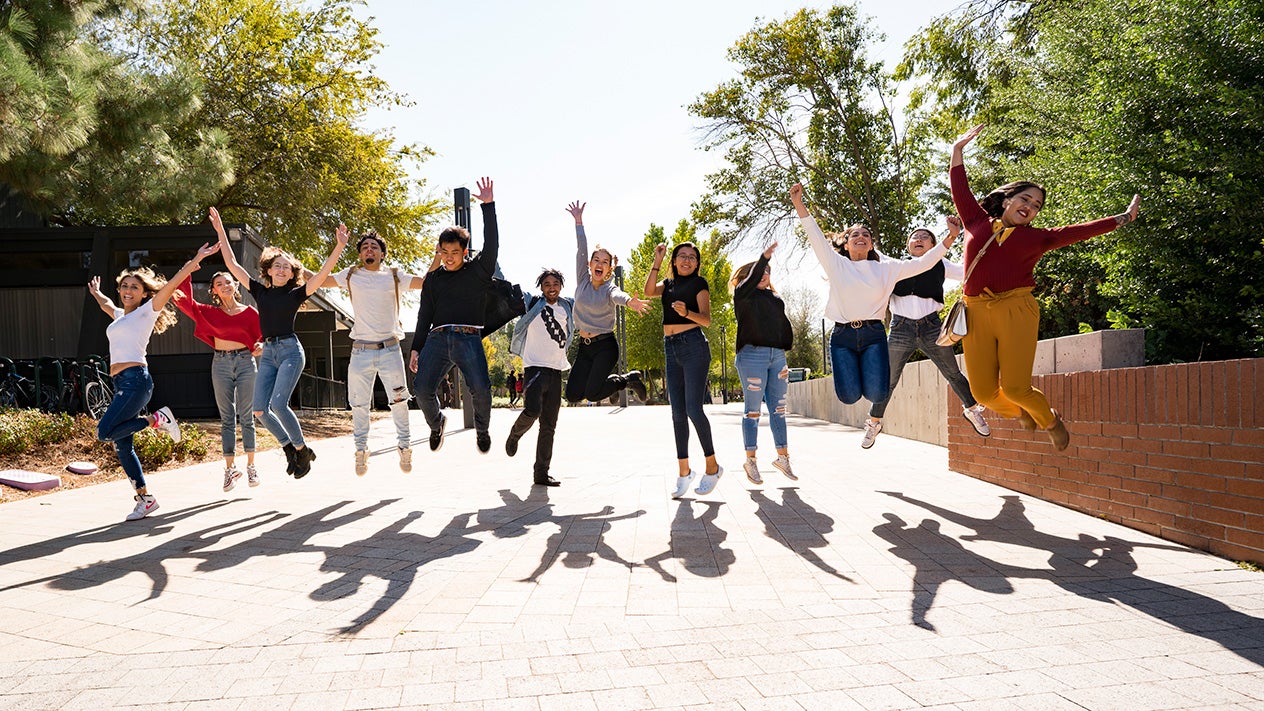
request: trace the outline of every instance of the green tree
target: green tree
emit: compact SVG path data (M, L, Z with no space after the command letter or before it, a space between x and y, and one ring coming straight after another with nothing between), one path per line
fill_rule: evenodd
M793 346L787 353L787 366L791 368L808 368L815 373L823 373L822 356L821 308L819 296L808 287L798 286L779 293L786 305L786 314L791 324L793 336Z
M887 251L901 243L911 222L923 212L918 196L929 179L928 146L916 115L906 113L902 127L891 109L898 90L881 62L870 61L866 50L878 35L852 5L840 5L823 12L803 10L785 19L756 27L729 49L728 58L739 67L741 75L700 96L688 109L704 122L706 150L724 149L728 165L707 177L707 194L694 205L693 218L701 224L719 226L722 246L750 235L761 240L793 215L787 194L789 185L801 180L813 198L814 214L827 231L860 221L869 225Z

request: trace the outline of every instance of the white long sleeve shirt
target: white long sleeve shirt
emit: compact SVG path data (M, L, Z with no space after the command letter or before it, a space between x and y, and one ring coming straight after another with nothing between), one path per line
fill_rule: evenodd
M943 303L929 298L912 295L900 296L892 295L889 306L891 313L906 318L917 320L939 311L943 308ZM945 270L945 278L957 281L962 281L964 276L964 269L962 265L943 259Z

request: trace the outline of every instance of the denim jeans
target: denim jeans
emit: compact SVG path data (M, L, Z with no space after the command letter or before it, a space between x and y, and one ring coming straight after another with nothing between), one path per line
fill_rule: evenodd
M872 322L855 329L847 325L835 325L830 340L830 351L836 397L845 404L856 403L862 396L873 402L884 400L889 396L890 367L885 329L880 322Z
M152 396L153 382L146 366L132 366L113 376L114 396L107 410L98 423L98 439L102 441L112 441L120 464L136 489L144 488L146 484L140 461L134 450L133 436L150 425L150 419L139 416Z
M761 403L766 403L775 447L781 449L787 447L787 430L785 412L785 400L788 389L788 375L785 351L779 348L745 345L735 355L735 364L744 389L745 416L742 421L742 435L745 448L748 452L756 450L759 415Z
M942 317L937 313L932 313L920 319L911 319L892 314L888 339L888 349L890 368L888 396L880 401L874 401L870 411L870 417L882 418L891 396L900 379L903 370L913 352L920 349L935 365L948 382L965 407L972 407L977 404L970 392L969 383L958 367L953 348L936 344Z
M292 335L277 341L268 341L264 343L254 390L253 405L258 417L281 445L292 444L298 447L306 446L298 418L289 405L289 401L305 365L305 353L296 335Z
M681 333L664 337L666 387L672 413L673 427L678 459L688 459L689 421L693 424L705 456L712 456L714 452L711 428L703 409L703 403L706 398L711 355L708 341L701 328L693 328Z
M222 453L225 457L234 456L236 452L236 424L241 423L243 449L247 454L256 450L256 434L254 418L251 411L257 372L255 360L247 348L227 353L214 352L211 371L212 383L217 405L220 414Z
M523 410L511 428L511 436L522 437L538 419L539 427L534 468L534 478L538 481L543 479L549 474L555 433L562 396L561 371L552 368L526 367L523 377L525 381L523 404Z
M359 451L366 450L370 425L370 411L372 406L374 378L380 378L385 389L397 435L397 443L400 448L409 448L411 440L408 409L411 396L407 386L401 348L398 344L380 349L363 348L353 344L347 375L347 387L348 399L352 412L354 446Z
M489 428L491 404L490 380L485 352L480 335L446 330L435 330L429 334L418 358L419 363L414 384L420 407L431 430L438 430L441 420L440 406L437 396L438 385L454 364L459 368L472 396L476 432L487 433Z
M599 339L586 344L578 336L579 343L575 361L570 371L566 386L565 398L568 402L578 403L586 399L593 402L600 402L622 389L626 384L622 375L612 374L618 360L619 348L617 340L613 337Z

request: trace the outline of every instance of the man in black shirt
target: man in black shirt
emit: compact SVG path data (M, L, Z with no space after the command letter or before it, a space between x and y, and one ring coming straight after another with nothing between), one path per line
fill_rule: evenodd
M487 453L491 445L489 430L491 403L490 379L481 334L484 318L486 296L496 269L498 253L498 234L491 178L483 177L477 183L484 223L484 244L477 256L467 261L469 234L463 227L449 227L440 234L437 249L441 268L428 275L422 290L421 301L409 365L416 374L414 385L420 407L431 430L429 444L432 451L438 450L443 444L446 416L442 414L437 396L439 384L453 364L458 367L469 386L472 397L477 445L480 452Z

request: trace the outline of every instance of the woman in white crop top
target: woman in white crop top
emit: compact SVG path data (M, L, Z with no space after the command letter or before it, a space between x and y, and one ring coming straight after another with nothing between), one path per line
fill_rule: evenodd
M113 442L120 464L136 489L134 510L126 516L126 521L143 518L159 508L156 498L148 493L142 468L133 446L133 435L147 427L162 428L176 442L180 442L180 430L169 408L163 407L148 416L140 416L152 394L154 384L147 368L146 351L151 334L163 332L176 322L175 310L168 307L170 298L177 285L198 269L203 258L220 248L204 244L193 258L169 282L147 267L124 270L116 280L121 308L100 291L100 277L92 277L87 288L99 305L113 320L106 330L110 349L110 372L114 385L114 395L110 405L98 424L98 439Z

